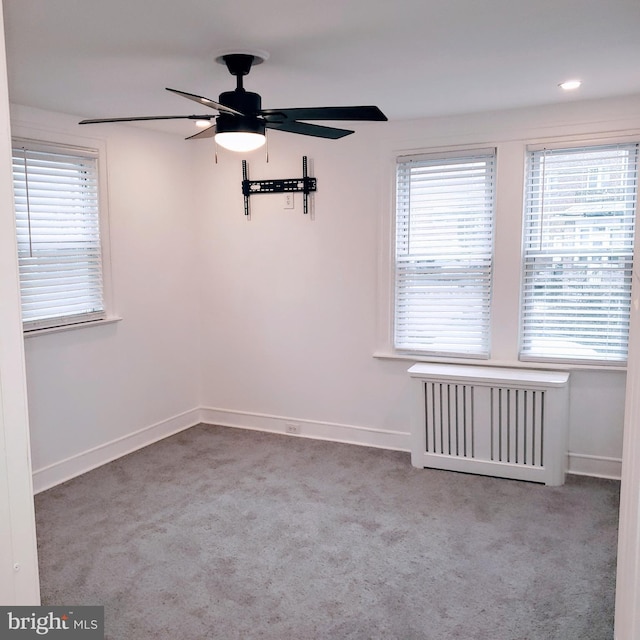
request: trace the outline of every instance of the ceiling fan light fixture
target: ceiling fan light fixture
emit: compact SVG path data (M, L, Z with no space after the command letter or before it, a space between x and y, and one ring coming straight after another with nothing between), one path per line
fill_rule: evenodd
M216 143L222 147L231 151L240 152L246 152L253 151L263 146L266 142L266 138L264 134L251 132L235 131L230 132L220 132L216 133L215 138Z
M217 119L215 139L216 143L228 150L239 152L246 152L255 150L264 145L266 141L265 132L265 123L257 118L231 116L227 114L220 114Z
M195 120L195 126L199 128L205 128L210 127L211 123L209 120L203 119L199 119L201 120Z

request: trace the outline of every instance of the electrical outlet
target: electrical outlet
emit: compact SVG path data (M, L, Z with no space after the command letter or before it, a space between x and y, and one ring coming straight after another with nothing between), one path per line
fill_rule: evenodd
M294 193L285 193L284 196L285 200L284 201L284 209L293 209L294 207Z
M285 432L288 434L299 434L300 432L300 425L296 423L286 423L285 426Z

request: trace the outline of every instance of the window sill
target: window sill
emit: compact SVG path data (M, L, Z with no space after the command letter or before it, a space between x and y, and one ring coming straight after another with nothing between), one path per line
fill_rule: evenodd
M57 327L38 329L23 332L24 338L30 338L50 334L81 329L92 327L107 325L119 322L123 319L118 316L112 316L107 318Z
M461 358L429 356L416 354L396 353L389 351L377 351L373 353L373 358L384 360L393 360L418 362L486 366L543 370L581 370L627 372L627 365L611 365L588 363L567 362L563 363L557 362L511 361L471 358Z

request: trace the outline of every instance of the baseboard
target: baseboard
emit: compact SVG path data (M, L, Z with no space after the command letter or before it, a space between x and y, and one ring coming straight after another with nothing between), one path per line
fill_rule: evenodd
M608 479L621 480L622 459L618 458L614 458L573 453L569 452L568 456L567 473Z
M410 434L406 432L399 432L374 428L294 418L215 408L201 408L201 418L204 423L289 435L293 437L302 437L400 451L410 451Z
M201 408L201 418L203 423L290 435L294 437L300 437L346 443L400 451L410 451L410 433L393 431L350 425L322 422L232 410L212 408ZM622 459L573 453L567 455L567 473L609 479L620 480ZM297 433L290 433L293 426Z
M410 433L343 424L208 407L190 410L127 435L37 470L33 471L34 493L38 493L172 435L196 425L202 423L289 435L293 437L302 437L400 451L410 452ZM622 459L573 453L567 455L567 473L620 480Z
M174 434L201 423L200 409L193 409L144 428L132 433L37 470L33 470L33 487L36 494L66 481Z

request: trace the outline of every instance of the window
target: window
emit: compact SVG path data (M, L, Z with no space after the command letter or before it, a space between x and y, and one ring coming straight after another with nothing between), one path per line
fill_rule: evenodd
M13 175L23 324L25 331L76 324L106 318L103 288L98 187L98 152L93 150L70 148L27 141L13 140Z
M627 357L637 183L638 144L621 144L567 149L533 150L528 153L527 179L525 196L520 358L529 360L554 359L622 363Z
M489 353L493 239L495 149L457 153L404 157L398 158L396 182L395 285L394 345L396 349L444 356L448 355L487 358Z

